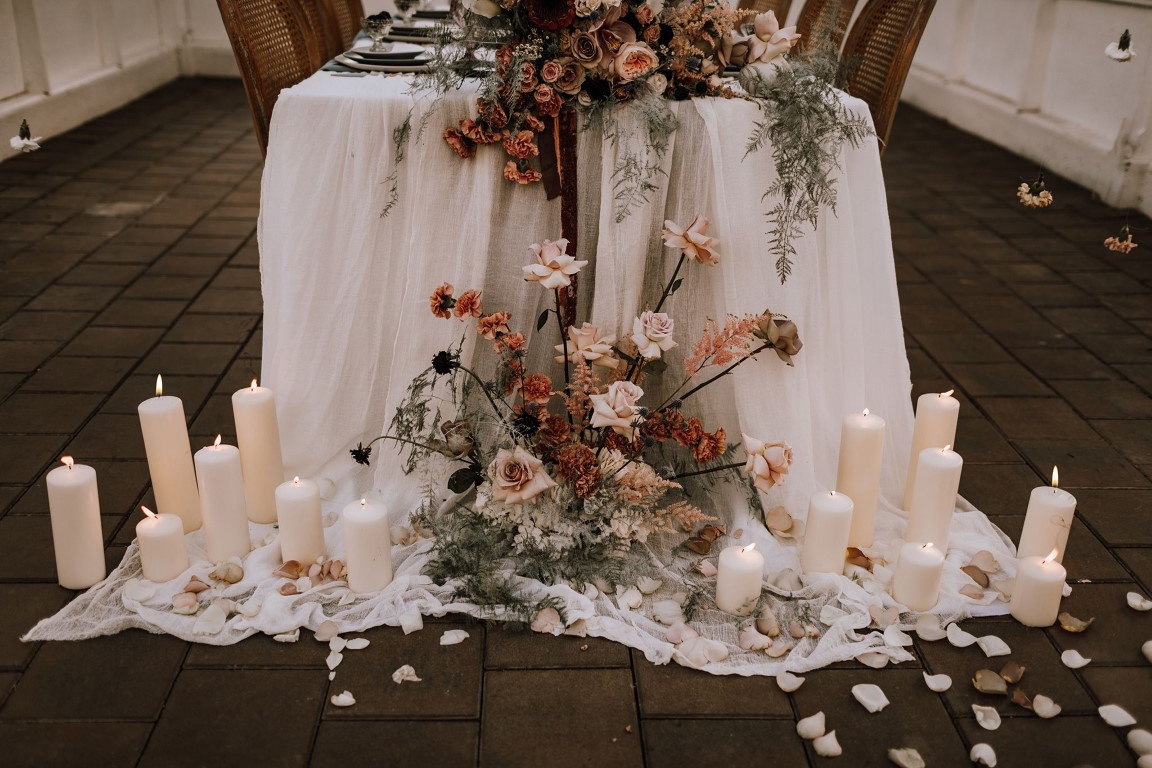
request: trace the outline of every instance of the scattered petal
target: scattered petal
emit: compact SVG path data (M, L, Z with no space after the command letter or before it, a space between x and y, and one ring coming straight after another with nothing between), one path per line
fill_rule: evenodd
M869 607L869 615L880 629L885 629L899 621L900 610L894 606L885 608L878 604L874 604ZM930 616L930 614L925 614L925 616Z
M714 541L722 536L726 535L726 527L713 524L709 524L704 526L697 532L696 536L701 539L710 543Z
M847 563L864 569L870 572L873 570L873 561L858 548L854 547L849 547L847 551L846 558Z
M765 523L767 528L775 534L788 531L792 527L793 519L783 506L776 506L769 511L765 516Z
M999 579L991 582L991 586L1001 597L1006 602L1010 602L1016 581L1013 577L1012 579Z
M181 592L174 595L171 602L172 606L172 612L177 614L190 615L197 613L199 609L199 602L195 593Z
M1007 683L1014 684L1018 683L1022 678L1025 671L1026 667L1011 659L1004 665L999 674Z
M566 636L582 637L587 637L588 631L587 623L585 619L579 619L566 627L563 634Z
M776 675L776 681L780 689L787 693L794 692L805 682L805 678L797 676L784 670Z
M834 757L842 755L842 749L836 738L836 732L834 730L816 738L812 742L813 749L819 755L823 757Z
M1134 610L1144 612L1152 610L1152 600L1148 599L1136 592L1128 592L1126 596L1129 607Z
M339 652L335 651L330 651L329 655L326 658L326 664L329 670L333 671L339 666L343 659L343 655Z
M971 557L970 564L978 568L987 574L994 574L1000 572L1001 567L993 554L987 550L981 550Z
M392 677L393 681L398 684L405 682L419 682L422 680L416 674L414 668L410 665L405 664L392 673Z
M985 766L988 768L996 768L997 764L997 758L994 750L988 743L979 743L974 745L970 751L970 761L975 764Z
M1063 709L1049 697L1042 695L1036 695L1032 700L1032 710L1040 717L1046 719L1055 718Z
M950 643L956 647L967 647L972 645L977 642L977 638L973 635L961 629L957 623L948 624L946 631L946 635Z
M829 603L824 605L821 609L819 616L819 620L825 625L830 626L834 624L842 618L849 615L848 612Z
M972 678L972 685L981 693L990 694L1007 695L1007 685L1004 679L997 673L988 669L979 669Z
M1152 640L1144 642L1141 648L1143 654L1148 661L1152 663Z
M642 604L643 600L643 596L640 590L635 587L623 588L618 585L616 589L617 595L617 602L621 610L630 609L638 609Z
M294 582L298 593L302 594L307 592L315 586L311 578L307 576L302 576Z
M333 705L339 707L348 707L354 705L356 701L352 694L348 691L344 690L342 693L332 696L330 700Z
M856 656L857 660L871 668L880 669L886 666L889 662L890 658L887 654L876 652L866 652Z
M330 639L328 644L331 652L342 652L348 645L348 641L338 635Z
M248 618L252 618L258 615L262 607L263 602L263 598L253 596L246 600L236 604L236 609L238 613Z
M857 684L851 688L852 694L860 704L864 706L870 713L876 713L883 709L890 703L883 691L877 685L871 684Z
M295 582L289 582L282 585L279 591L282 596L291 596L299 594L299 591Z
M740 630L739 635L739 645L741 649L746 651L761 650L765 649L773 645L772 639L756 630L754 624L749 624Z
M959 590L959 593L974 600L982 600L985 596L985 590L974 584L970 584L963 587Z
M650 595L656 592L664 583L660 580L644 576L637 579L636 584L637 589L644 595Z
M801 738L810 740L822 736L826 731L825 714L821 711L813 715L801 719L797 722L796 731Z
M149 582L146 582L140 579L133 578L128 580L124 585L122 594L125 599L142 603L146 602L154 596L157 588Z
M652 604L652 615L655 620L662 624L670 626L676 623L685 621L685 617L683 613L681 605L673 600L668 599L656 601Z
M697 632L682 621L679 621L672 624L666 632L666 640L671 643L678 645L688 639L699 636Z
M327 642L339 634L339 628L335 621L330 620L326 620L319 625L315 633L315 640L319 642Z
M794 619L789 622L789 633L792 638L797 639L802 639L805 635L805 631L800 622Z
M947 634L944 629L940 627L939 617L933 614L921 614L917 620L915 628L916 634L923 640L931 642L937 641L945 638Z
M964 573L982 588L988 587L990 582L988 575L983 570L976 566L972 565L968 565L959 569Z
M988 635L978 638L977 643L987 657L1005 656L1011 654L1011 649L1000 637L993 635Z
M356 600L356 594L349 590L345 590L338 602L338 606L341 607L346 606L352 603Z
M717 565L710 560L700 560L696 565L696 570L706 577L713 577L717 575Z
M235 584L242 580L244 576L244 568L238 563L230 560L217 566L214 570L209 573L209 577L215 580L225 582L229 584Z
M892 624L885 629L883 634L886 645L893 647L905 647L913 645L913 639L896 625Z
M794 645L792 642L782 642L780 643L775 643L773 646L766 650L767 655L772 658L780 658L789 653L793 649Z
M228 612L223 606L218 603L213 603L200 615L193 627L193 634L200 635L215 635L220 633L223 629L226 623L228 616Z
M458 629L453 630L446 630L442 635L439 642L440 646L447 646L463 643L470 635L467 631Z
M803 583L800 577L793 569L788 568L780 571L770 577L768 583L779 590L785 592L792 592L797 591L803 588Z
M558 611L554 608L549 607L541 610L537 614L531 625L531 629L534 631L547 634L558 635L562 634L564 626Z
M1073 633L1080 633L1085 631L1093 622L1095 618L1090 618L1086 621L1076 618L1067 612L1063 612L1058 615L1058 622L1063 630Z
M980 726L987 730L997 730L1000 726L1001 722L1001 718L995 707L982 706L973 704L972 709Z
M770 606L765 605L761 610L759 615L756 620L756 627L759 632L770 637L777 637L780 633L780 626L775 613Z
M198 593L212 588L197 576L193 575L182 591L193 593Z
M943 692L949 689L952 684L952 680L950 676L946 674L929 675L927 672L923 673L924 679L929 689L935 692Z
M680 663L700 669L710 662L717 662L725 660L728 656L728 649L727 645L719 641L712 640L698 636L688 637L680 644L674 657Z
M1010 700L1014 704L1028 710L1033 710L1033 703L1022 689L1016 688L1014 690Z
M289 632L277 634L272 637L274 641L282 643L294 643L299 640L300 632L300 628L298 627Z
M1099 707L1098 711L1100 715L1110 726L1117 727L1126 727L1134 725L1137 723L1136 719L1127 711L1118 705L1110 704Z
M1144 729L1133 729L1128 732L1126 737L1128 745L1132 751L1141 756L1148 755L1152 755L1152 733Z
M926 763L918 751L913 748L905 748L895 749L889 749L887 754L890 762L901 768L926 768Z
M1068 598L1072 593L1072 588L1070 584L1065 583L1062 589L1062 597Z
M419 611L414 609L410 609L400 614L399 618L401 627L405 635L407 635L423 629L423 618Z
M1091 662L1091 659L1083 657L1077 650L1066 650L1061 655L1061 660L1065 666L1074 669L1082 668Z

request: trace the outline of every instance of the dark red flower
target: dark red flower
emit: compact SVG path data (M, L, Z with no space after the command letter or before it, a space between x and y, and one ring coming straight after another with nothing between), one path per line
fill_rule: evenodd
M571 25L575 21L576 14L574 0L525 0L524 5L530 19L534 25L549 30L558 30Z

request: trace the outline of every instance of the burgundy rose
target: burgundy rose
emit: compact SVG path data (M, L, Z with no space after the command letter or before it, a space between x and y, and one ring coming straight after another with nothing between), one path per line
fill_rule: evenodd
M571 25L576 17L574 0L524 0L524 6L533 24L547 30L558 30Z

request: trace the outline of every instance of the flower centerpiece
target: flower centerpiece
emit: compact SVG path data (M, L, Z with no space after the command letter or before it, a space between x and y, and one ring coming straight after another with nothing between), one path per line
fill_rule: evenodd
M734 460L741 443L729 443L724 427L709 429L686 408L693 395L768 349L790 366L802 346L795 323L771 311L707 322L695 343L680 345L676 320L663 309L684 280L679 276L689 262L704 266L718 264L717 241L708 235L709 221L700 215L686 228L666 221L663 241L680 255L656 305L634 317L630 334L620 336L566 315L560 292L587 263L569 255L565 239L531 245L532 261L523 267L523 278L550 293L553 305L537 319L537 333L554 321L558 339L551 369L527 371L528 340L507 312L485 307L481 293L442 284L429 297L433 316L465 323L491 348L493 365L467 366L461 358L463 343L438 353L411 386L384 439L398 442L410 468L434 466L455 496L446 506L431 497L416 524L432 532L434 555L430 576L456 582L458 598L492 610L506 610L517 602L515 579L593 581L627 566L629 552L656 533L687 535L708 518L684 493L684 479L726 471L763 491L784 480L793 454L786 444L743 435L744 460ZM351 451L358 463L370 463L372 443Z

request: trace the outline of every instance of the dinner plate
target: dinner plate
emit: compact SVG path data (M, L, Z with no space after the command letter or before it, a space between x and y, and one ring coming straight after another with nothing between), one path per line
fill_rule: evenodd
M431 41L431 37L427 35L409 35L391 34L383 38L387 41L395 42L416 43L429 44Z
M427 26L393 26L389 35L420 36L431 36L435 30L435 27Z
M427 62L423 60L410 60L406 62L395 62L387 64L375 64L347 57L343 54L339 54L334 58L338 63L351 68L364 71L372 71L392 73L411 73L427 71Z
M410 61L414 59L425 57L426 53L424 49L413 46L411 49L385 52L373 52L364 50L354 49L344 52L344 56L369 63L385 64L391 62Z
M444 20L449 18L450 14L450 10L425 10L415 12L414 18L418 20L422 19L431 20Z

